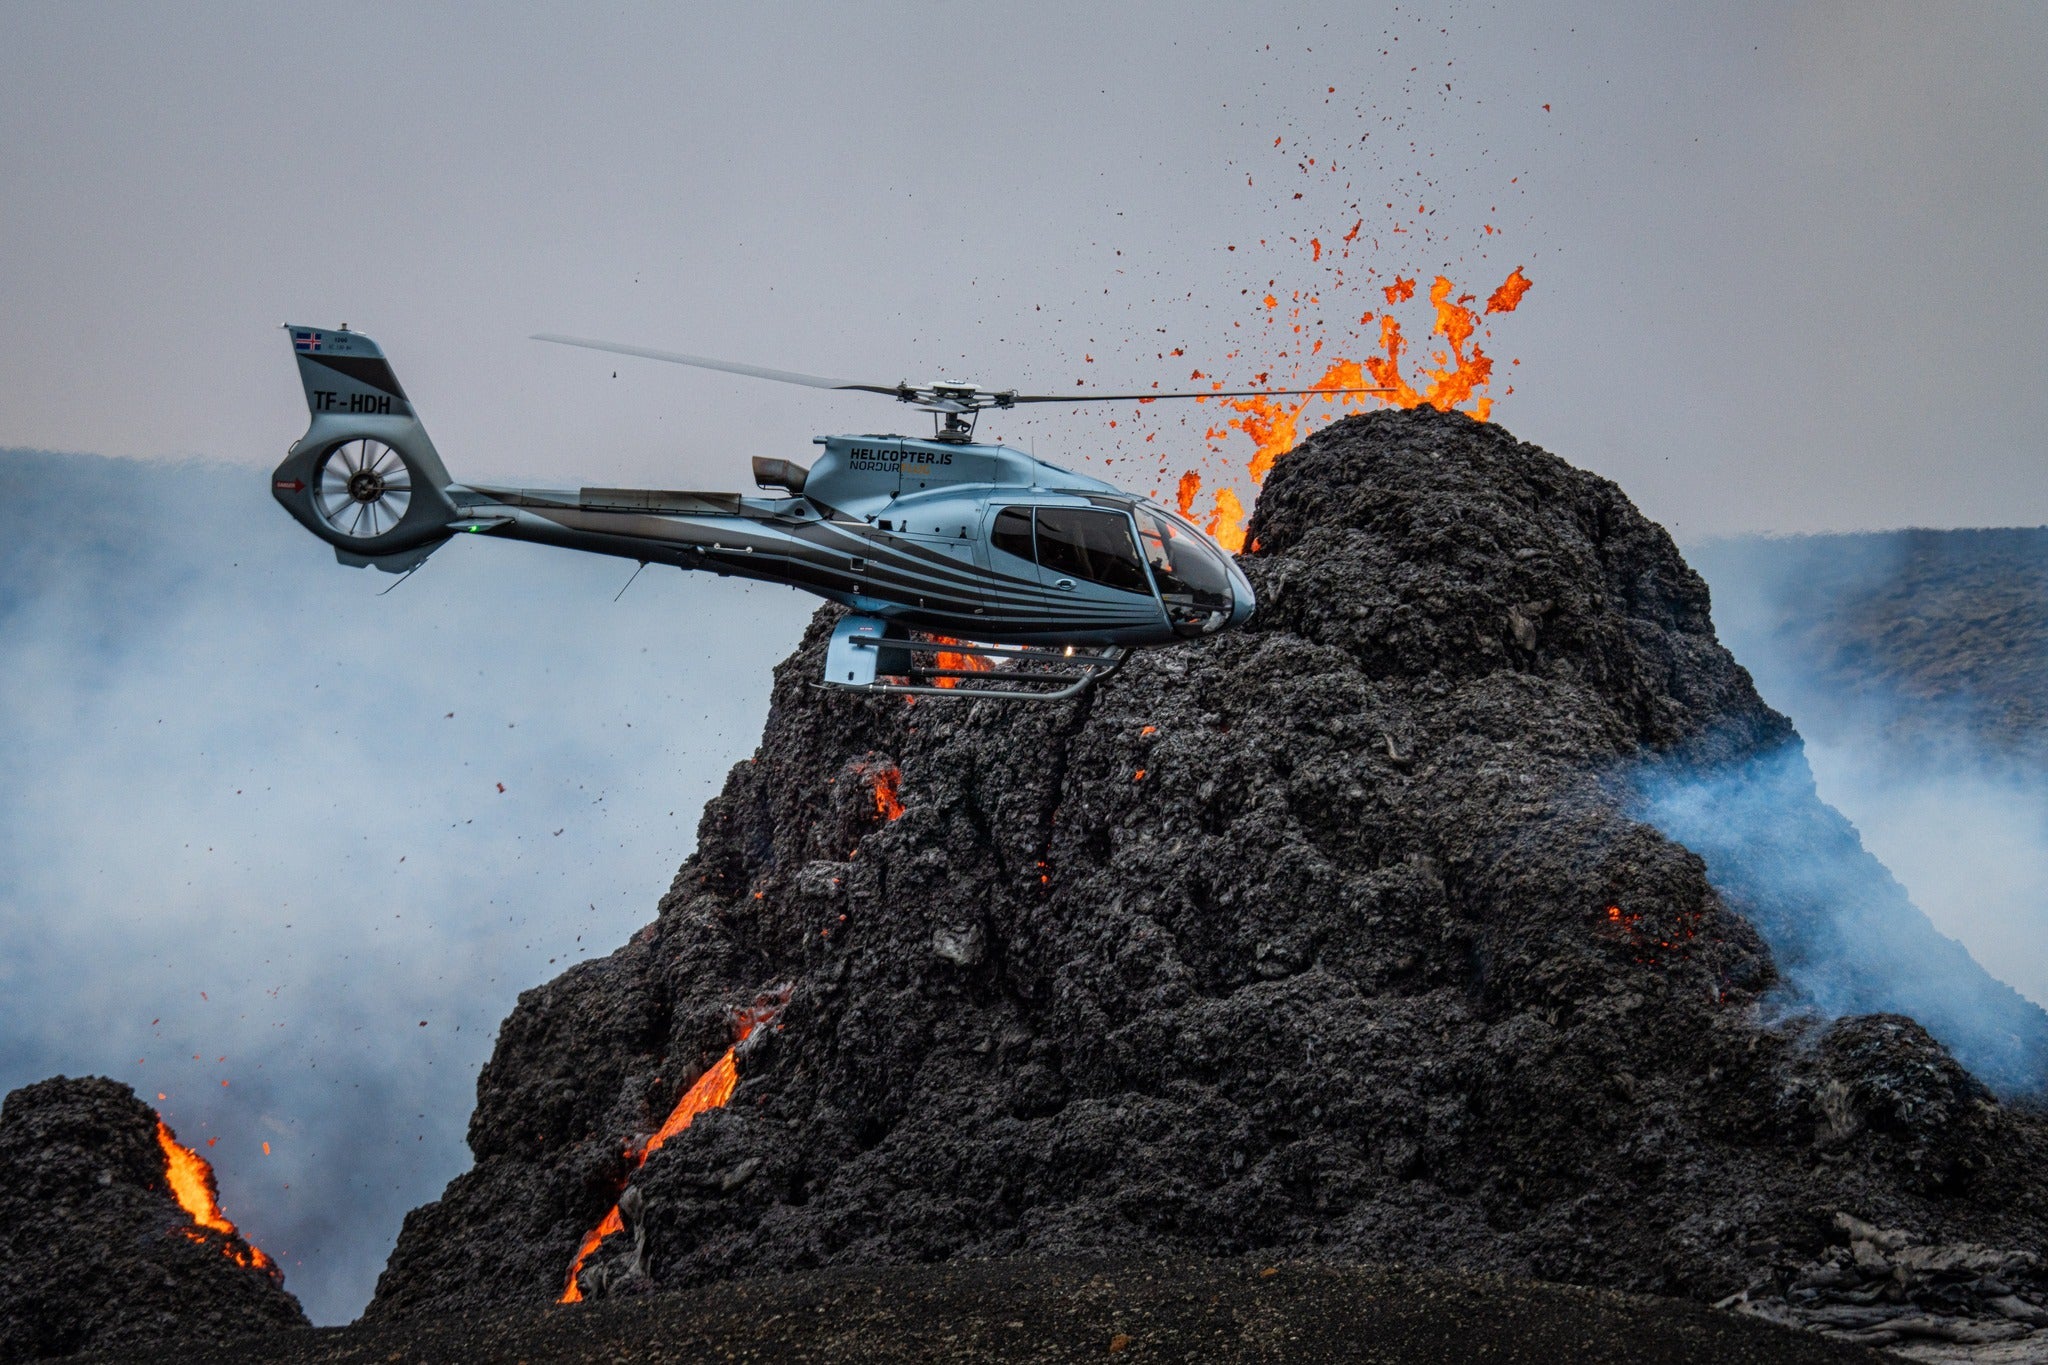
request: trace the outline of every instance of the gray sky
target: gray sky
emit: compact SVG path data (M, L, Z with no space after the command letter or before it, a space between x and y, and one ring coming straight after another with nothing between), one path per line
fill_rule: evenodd
M352 323L383 342L457 473L731 487L752 452L802 456L818 430L904 428L915 415L743 380L568 352L524 339L557 329L865 379L951 373L1042 388L1286 370L1254 303L1265 288L1318 290L1325 355L1361 350L1347 329L1388 275L1446 272L1481 297L1519 264L1536 287L1488 344L1516 386L1495 413L1513 431L1610 475L1683 537L1737 530L2043 522L2048 496L2037 474L2048 289L2043 6L972 6L538 7L48 6L0 5L0 445L271 463L305 421L276 322ZM1097 410L994 425L1054 459L1124 454L1107 472L1139 481L1131 415ZM1143 471L1197 464L1205 415L1152 411ZM1303 248L1365 222L1346 291ZM1412 336L1428 326L1420 298L1401 312Z

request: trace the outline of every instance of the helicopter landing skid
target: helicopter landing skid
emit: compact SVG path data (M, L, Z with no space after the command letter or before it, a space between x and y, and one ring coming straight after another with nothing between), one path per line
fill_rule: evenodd
M873 617L848 616L835 625L821 687L888 695L932 696L959 700L982 699L1058 701L1076 698L1095 682L1114 673L1132 653L1127 648L979 644L892 627Z

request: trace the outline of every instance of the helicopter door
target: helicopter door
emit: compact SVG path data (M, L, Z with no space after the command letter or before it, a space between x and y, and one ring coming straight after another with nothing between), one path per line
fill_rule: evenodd
M1163 609L1139 552L1130 517L1125 511L1088 507L1041 507L1034 509L1036 560L1050 620L1087 633L1158 625L1163 618Z
M1007 627L1010 631L1029 630L1041 624L1045 616L1045 597L1040 585L1033 549L1032 506L1003 506L990 509L986 542L990 575L985 587L985 612L991 623Z

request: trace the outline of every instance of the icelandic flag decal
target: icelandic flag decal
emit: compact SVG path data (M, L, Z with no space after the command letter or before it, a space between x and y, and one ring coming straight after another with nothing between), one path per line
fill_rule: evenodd
M317 351L321 349L321 343L319 333L311 331L295 331L294 336L294 346L296 351Z

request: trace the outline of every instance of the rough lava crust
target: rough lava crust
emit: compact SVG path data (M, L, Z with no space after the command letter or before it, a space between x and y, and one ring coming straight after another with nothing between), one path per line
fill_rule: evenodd
M368 1316L556 1299L578 1243L631 1184L627 1227L588 1258L586 1297L805 1267L1095 1251L1366 1260L1494 1271L1711 1300L1786 1291L1854 1227L1910 1227L1915 1238L2040 1246L2048 1226L2048 1124L2024 1104L2000 1103L1915 1022L1892 1014L1824 1021L1770 1005L1787 991L1758 932L1716 894L1701 858L1630 816L1625 774L1645 764L1724 766L1798 741L1712 634L1705 584L1616 487L1490 425L1424 408L1351 417L1323 429L1274 467L1250 528L1259 614L1248 629L1190 647L1147 652L1086 700L1046 707L863 699L814 690L832 608L780 669L760 750L734 769L653 922L624 947L523 995L482 1074L469 1137L476 1165L407 1220ZM786 1006L739 1045L737 1091L634 1170L627 1154L735 1039L739 1012L788 990ZM2048 1016L2015 1006L2012 1073L2048 1081ZM1883 932L1944 942L1905 900L1877 898ZM900 819L878 809L873 781L899 767Z

